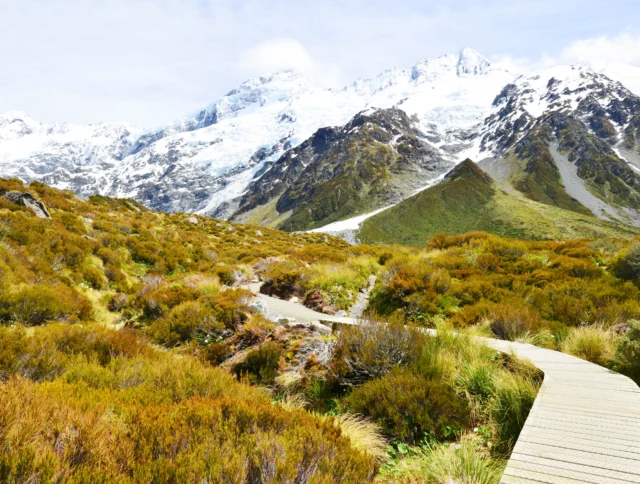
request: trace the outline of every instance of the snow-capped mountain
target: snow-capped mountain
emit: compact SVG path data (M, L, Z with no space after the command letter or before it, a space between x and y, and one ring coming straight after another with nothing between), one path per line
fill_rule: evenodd
M16 176L26 181L35 179L82 194L98 193L118 197L130 197L156 210L196 212L225 218L238 211L248 199L255 206L258 188L266 184L282 194L291 189L283 180L306 176L294 148L324 136L317 131L326 128L341 139L345 148L354 137L343 129L360 114L399 108L411 119L409 131L395 134L389 142L393 161L404 156L397 148L405 149L402 136L412 136L411 168L420 171L437 159L437 169L428 169L410 182L428 183L431 173L435 179L444 168L466 159L520 160L520 164L509 163L509 170L489 170L495 177L528 163L528 177L535 172L529 148L533 140L544 139L544 149L559 148L577 164L576 159L588 159L590 168L579 171L592 185L591 191L600 193L592 172L600 170L613 173L598 197L616 196L606 203L635 204L635 174L627 174L640 166L640 105L637 97L619 83L596 71L579 67L558 67L531 77L518 76L496 67L474 50L466 48L454 54L420 62L409 68L391 68L370 79L359 79L339 90L314 87L300 72L284 71L249 80L196 112L148 132L125 124L72 125L39 123L22 113L10 112L0 116L0 177ZM556 197L531 189L535 200L558 204ZM551 167L557 190L564 192L557 166ZM323 154L313 151L314 171ZM368 138L365 144L378 143L386 136ZM396 194L404 194L404 188L395 180ZM291 168L296 177L278 176ZM336 174L320 169L327 181ZM333 151L331 159L342 159L343 154ZM631 198L619 196L626 190L633 192ZM375 197L379 205L388 195Z
M520 77L503 88L494 101L494 111L487 118L481 131L479 151L492 156L501 152L515 142L532 127L536 120L545 114L555 112L573 116L581 120L592 133L605 140L614 148L628 150L624 143L625 131L634 117L640 113L639 98L621 84L602 74L588 68L577 66L560 66L545 71L533 77Z
M408 197L454 166L454 162L445 158L428 140L416 121L399 108L379 109L371 108L359 113L342 128L320 128L313 136L300 145L286 152L260 178L253 181L238 202L238 209L231 220L273 225L286 230L307 230L396 203Z
M107 193L121 160L128 154L132 144L142 131L127 124L105 124L88 125L44 124L34 120L24 113L12 111L0 115L0 175L5 176L15 176L25 180L39 180L60 188L68 188L81 193Z
M618 220L640 226L640 98L616 81L591 69L577 66L560 66L531 77L521 77L504 87L493 103L494 109L484 122L475 141L477 150L476 159L492 158L482 165L497 179L517 189L532 199L583 213L591 213L603 219Z
M323 126L343 126L359 112L369 107L388 108L397 105L410 115L415 115L433 144L450 159L457 160L459 152L468 146L468 130L481 121L490 110L495 93L514 77L510 73L493 67L484 57L470 49L462 49L458 53L420 62L411 68L388 70L371 79L360 79L340 90L313 87L302 74L289 71L249 80L199 111L160 128L145 132L126 125L101 125L89 126L43 125L21 114L7 113L0 124L0 168L3 176L17 176L27 181L36 179L83 194L99 192L106 195L133 198L155 209L170 211L189 211L207 214L229 215L217 209L224 203L241 195L257 173L263 172L266 163L275 161L287 150L298 145Z

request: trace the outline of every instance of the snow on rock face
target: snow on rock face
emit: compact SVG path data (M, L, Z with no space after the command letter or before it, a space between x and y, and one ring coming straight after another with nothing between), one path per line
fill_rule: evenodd
M554 74L562 83L555 89L547 87L549 76L514 80L512 73L496 68L476 51L466 48L454 54L418 62L414 67L390 69L371 79L360 79L340 90L325 89L313 86L300 73L285 71L249 80L196 112L153 130L143 131L125 124L100 124L87 126L40 123L19 112L0 114L0 172L2 176L16 176L26 181L37 179L57 187L71 189L80 194L100 193L108 196L131 197L156 210L192 212L228 216L221 206L243 194L253 179L261 174L286 151L302 143L322 127L344 125L358 113L368 108L398 107L414 118L429 141L445 159L456 162L484 150L484 155L500 149L498 131L522 117L525 121L558 102L552 98L557 94L570 103L580 103L581 77L573 72ZM519 94L516 102L503 87L508 84ZM564 95L565 87L574 93Z
M478 142L476 158L499 155L522 138L542 115L557 112L573 116L582 121L589 131L608 142L614 147L622 141L624 129L631 118L637 115L640 109L640 98L624 87L621 83L591 69L579 66L557 66L532 77L521 76L505 86L493 102L493 112L485 119Z
M3 176L18 176L26 181L37 179L61 188L68 188L82 194L98 192L105 195L133 198L155 209L225 215L217 212L220 206L242 194L255 176L264 171L265 163L276 160L289 148L299 145L321 127L344 125L357 113L369 107L386 108L397 105L424 123L425 131L452 159L465 139L456 130L461 127L467 128L480 120L490 110L490 101L511 76L506 72L493 69L487 60L471 49L463 49L458 53L420 62L411 68L389 70L372 79L357 81L341 90L322 89L309 84L303 75L288 70L250 80L198 111L157 129L145 132L123 124L82 126L59 124L47 125L39 123L22 113L6 113L0 117L0 166Z

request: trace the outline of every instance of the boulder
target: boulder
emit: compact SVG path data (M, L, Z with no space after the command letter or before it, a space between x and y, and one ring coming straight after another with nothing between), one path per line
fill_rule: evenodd
M10 191L3 194L4 198L14 204L26 207L33 211L38 218L50 218L50 215L45 205L39 200L31 194L27 192Z
M258 297L254 297L247 303L248 307L257 313L266 316L268 312L268 308L266 304L262 299Z

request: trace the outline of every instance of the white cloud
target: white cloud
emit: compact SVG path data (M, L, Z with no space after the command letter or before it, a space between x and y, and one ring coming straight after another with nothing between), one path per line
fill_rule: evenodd
M429 2L414 0L270 0L0 0L0 112L12 109L24 110L41 121L97 122L104 120L127 120L150 128L211 102L249 77L288 67L303 71L321 85L340 86L358 77L370 77L389 67L407 67L419 60L453 52L465 45L484 53L509 53L500 59L516 72L548 64L541 52L550 52L558 63L583 58L592 50L600 57L637 62L630 52L640 53L634 36L601 37L606 33L620 32L638 16L638 0L615 0L604 7L594 0L436 0ZM590 36L590 41L572 42Z
M633 92L640 96L640 34L624 33L614 37L604 36L574 41L562 49L556 57L545 54L536 59L524 58L517 58L507 55L494 55L491 59L494 64L516 74L533 75L545 69L558 65L577 64L587 66L620 82Z
M507 54L499 54L489 57L493 65L509 71L510 72L517 75L532 75L536 72L553 66L558 64L558 60L548 55L544 54L540 58L535 60L522 57L514 57Z
M286 69L295 70L304 74L314 82L323 85L334 86L339 85L342 76L338 67L332 64L317 62L310 53L299 41L288 38L280 38L266 41L244 52L241 57L238 67L246 71L251 75L258 75Z
M614 37L604 36L589 39L579 40L571 43L562 50L560 57L561 60L571 63L618 62L640 66L640 34L625 33Z
M262 73L288 69L296 70L310 75L314 72L316 67L313 58L300 42L287 38L270 40L258 45L250 49L243 54L240 63L240 67L256 72Z

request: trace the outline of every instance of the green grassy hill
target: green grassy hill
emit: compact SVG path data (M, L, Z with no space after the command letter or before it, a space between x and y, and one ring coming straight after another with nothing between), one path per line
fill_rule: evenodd
M471 160L466 160L449 173L443 182L415 195L393 207L366 220L361 227L359 237L363 243L380 244L402 244L422 247L434 233L457 234L477 230L508 237L537 240L542 239L564 240L574 238L592 238L609 236L627 239L640 233L639 229L622 224L608 222L591 216L536 202L516 192L508 193L501 188Z

